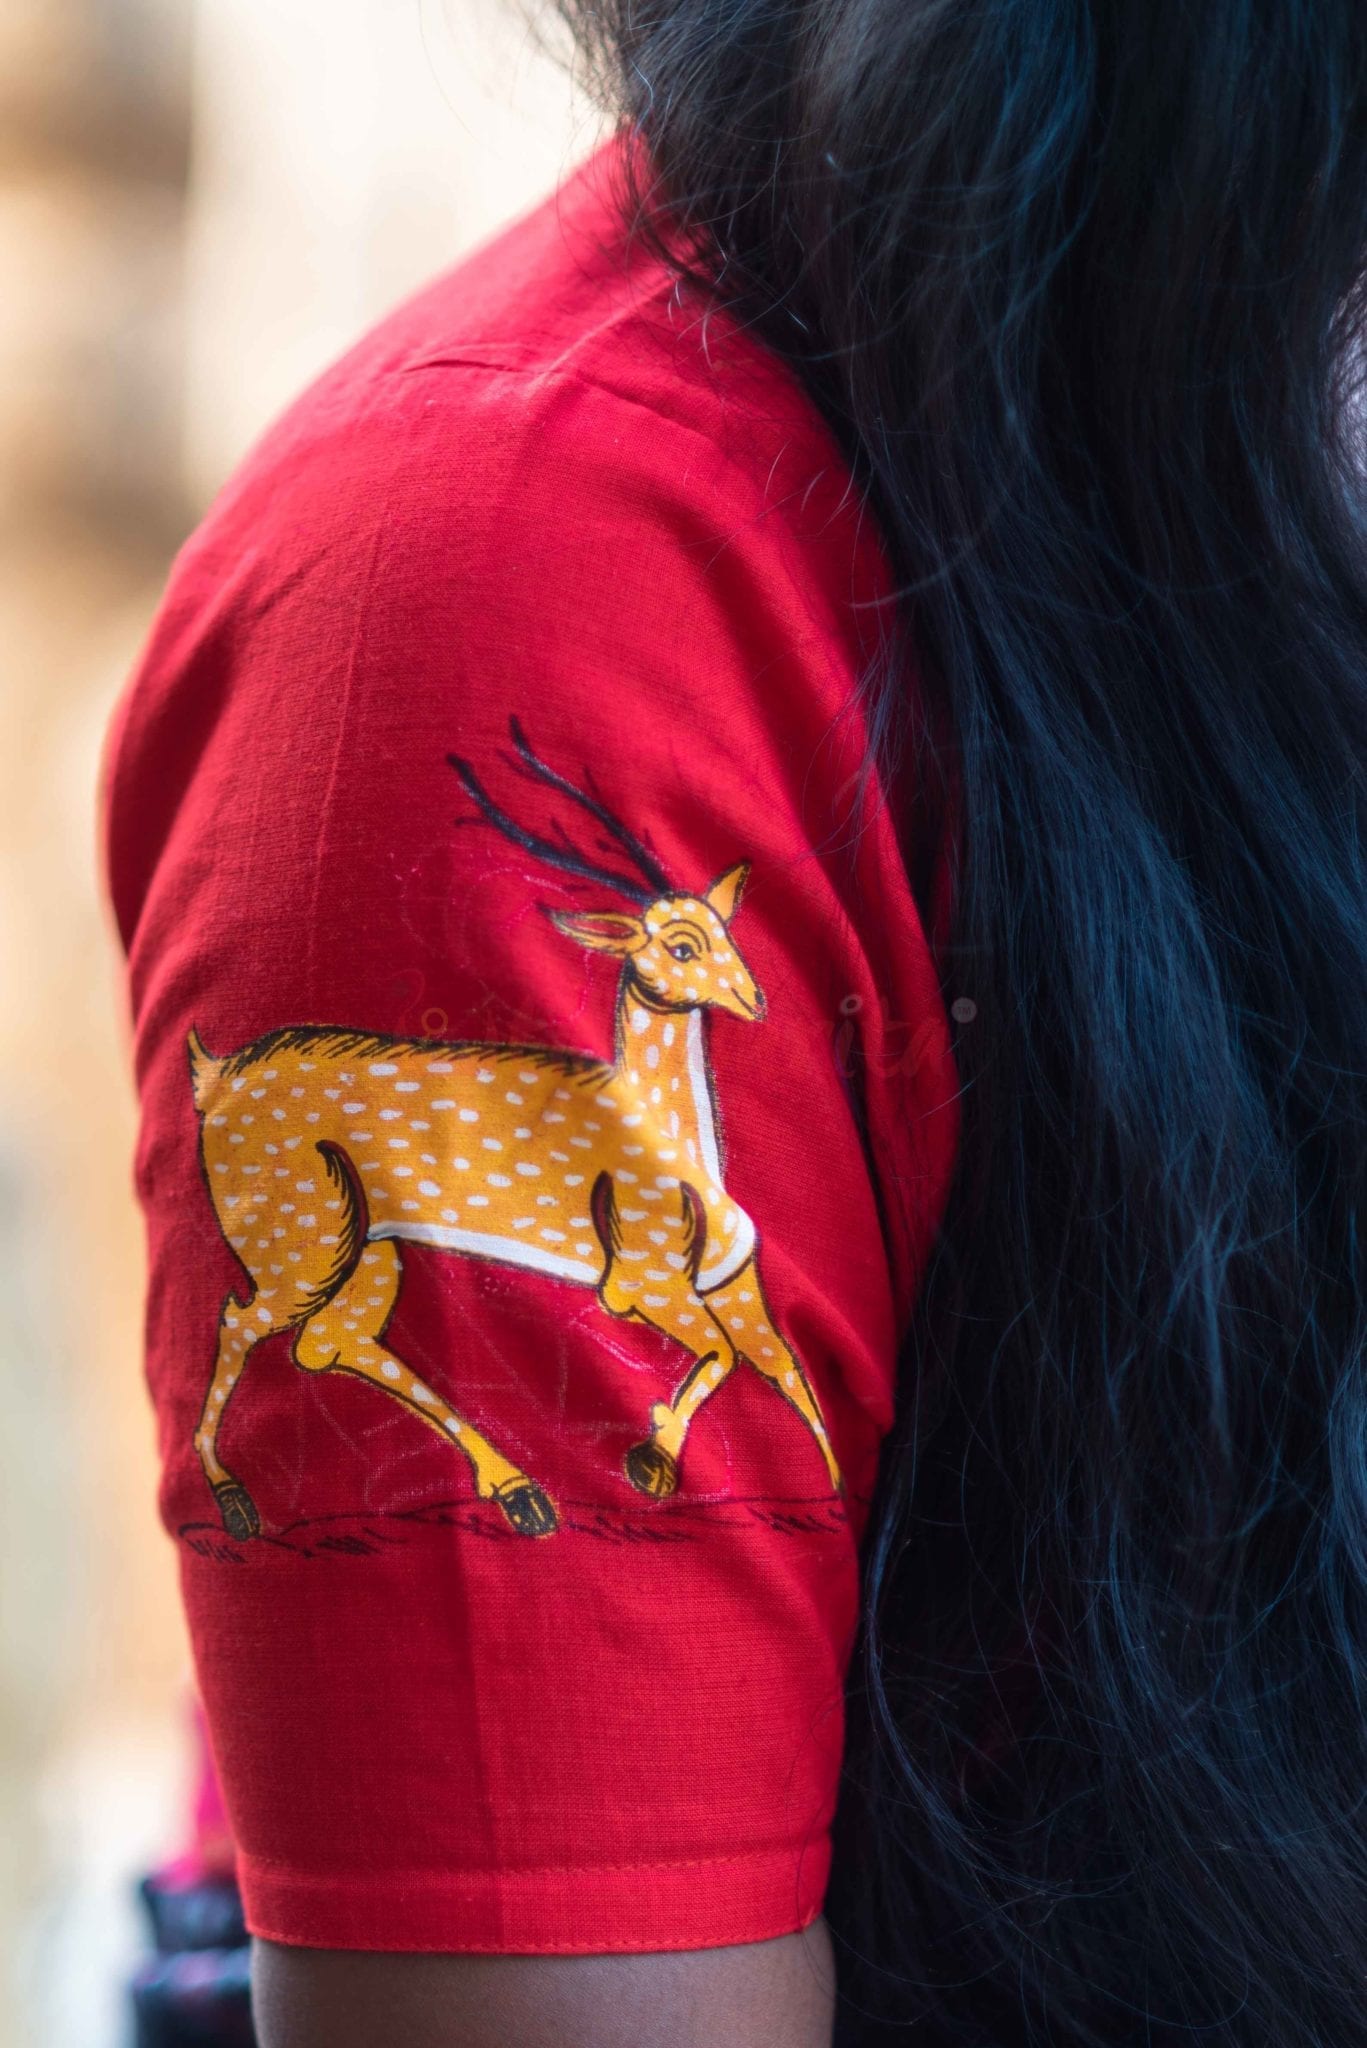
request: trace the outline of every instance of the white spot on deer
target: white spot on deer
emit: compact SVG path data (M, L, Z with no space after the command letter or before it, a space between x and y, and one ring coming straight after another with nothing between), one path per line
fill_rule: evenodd
M496 1078L493 1071L485 1068L476 1068L475 1079L482 1083L492 1083Z
M306 1112L305 1121L312 1123L320 1120L320 1113L316 1111Z
M647 1067L655 1070L659 1066L660 1053L658 1045L651 1043L646 1047L645 1058Z
M413 1169L405 1165L394 1165L391 1169L395 1178L407 1178L412 1177Z
M388 1144L391 1149L409 1149L410 1142L407 1138L399 1137L392 1137L388 1140Z
M432 1102L431 1106L434 1112L448 1112L456 1109L456 1104L453 1099L443 1098Z
M695 1320L694 1314L689 1313L680 1313L676 1320L682 1325L691 1325Z
M468 1170L469 1165L469 1161L462 1157L456 1156L451 1162L454 1169L461 1171Z
M525 1099L523 1096L513 1091L507 1091L505 1094L505 1100L509 1103L515 1106L523 1106Z
M366 1105L361 1102L343 1103L343 1113L350 1116L356 1116L364 1113ZM291 1091L297 1094L303 1094L302 1090Z
M431 1405L435 1403L436 1397L432 1391L421 1381L414 1379L411 1386L412 1395L415 1400L424 1405Z
M575 1187L583 1184L584 1176L577 1174L565 1174L563 1177L564 1184L568 1187Z
M394 1360L386 1359L381 1363L381 1370L385 1378L394 1381L401 1377L401 1369Z
M257 1319L263 1323L269 1323L271 1319L270 1311L264 1307L257 1310Z
M711 1368L710 1377L714 1383L719 1382L723 1376L723 1366L719 1363L715 1363Z
M262 1087L250 1091L253 1099L261 1099L267 1092L266 1088Z
M310 1179L297 1181L295 1185L297 1192L309 1194L316 1192L316 1185L314 1181Z
M408 1127L410 1130L423 1132L429 1131L431 1127L428 1122L419 1120L410 1120Z
M441 1212L442 1220L450 1224L455 1224L458 1220L458 1212L453 1209L443 1209Z
M369 1066L368 1071L372 1077L388 1077L397 1074L398 1070L397 1064L390 1062L379 1062Z
M398 1120L402 1113L398 1109L388 1108L380 1111L380 1119L387 1121L391 1121Z
M428 1064L426 1071L433 1074L447 1074L454 1071L454 1063L449 1061L436 1061Z
M407 1211L415 1211L419 1209L421 1205L414 1199L405 1199L400 1203L401 1208Z
M228 1170L228 1166L226 1162L216 1162L214 1166L214 1171L221 1174L225 1174Z
M418 1092L420 1083L410 1080L401 1080L394 1083L395 1092Z
M694 1164L697 1160L697 1150L695 1142L692 1138L687 1139L685 1148L689 1158Z
M240 1120L245 1126L254 1123L255 1119L254 1115L250 1113L244 1113Z
M675 1027L672 1020L666 1020L663 1029L663 1041L666 1047L673 1046L675 1035Z
M591 1142L587 1137L575 1136L569 1139L569 1143L577 1148L584 1149L591 1149Z
M643 1296L643 1304L647 1306L656 1306L663 1307L668 1305L669 1296L648 1294Z
M449 1414L445 1419L445 1426L452 1435L457 1436L461 1435L461 1424L458 1418Z
M299 1226L305 1228L311 1228L316 1226L316 1217L311 1214L307 1215L300 1215L298 1219Z
M615 1172L614 1178L618 1181L634 1185L638 1183L638 1175L624 1168L618 1168Z
M574 1247L575 1252L580 1256L588 1257L592 1254L594 1247L587 1243L577 1243Z
M753 1295L751 1291L747 1290L742 1290L739 1294L739 1300L743 1303L747 1303L753 1300Z
M561 1243L566 1241L566 1233L550 1228L543 1228L538 1235L545 1241L555 1243Z
M635 1007L632 1011L630 1020L632 1029L638 1033L644 1032L648 1028L650 1019L648 1013L640 1007Z
M285 1149L290 1150L298 1146L301 1141L299 1135L290 1138L285 1141Z
M501 1141L494 1137L486 1136L481 1141L484 1148L489 1150L501 1152L504 1149Z
M495 1173L486 1176L486 1184L493 1187L506 1188L512 1185L511 1177Z
M529 1229L533 1226L535 1219L531 1217L523 1217L514 1219L514 1229Z
M466 1107L461 1109L459 1113L460 1120L471 1123L478 1121L478 1112L471 1108Z
M572 1100L570 1091L562 1087L558 1087L553 1091L555 1099L565 1101Z
M516 1167L516 1171L526 1176L540 1176L541 1168L535 1163L527 1161L518 1161Z
M676 1271L683 1271L687 1263L684 1255L677 1253L666 1253L666 1265Z
M245 1081L244 1077L238 1077L231 1080L231 1086L234 1091L240 1090L245 1086Z
M546 1207L553 1207L558 1206L556 1197L552 1195L543 1193L537 1197L537 1206Z
M424 1179L418 1183L418 1193L428 1197L439 1197L442 1191L439 1185L430 1179Z
M639 1112L632 1114L622 1116L622 1122L625 1127L635 1127L639 1125L644 1121L644 1114Z

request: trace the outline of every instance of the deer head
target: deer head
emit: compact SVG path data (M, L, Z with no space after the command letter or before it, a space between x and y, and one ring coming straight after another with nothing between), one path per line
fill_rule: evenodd
M516 717L511 718L510 731L516 753L510 762L519 772L554 789L588 812L627 855L642 880L600 863L573 847L565 835L552 838L521 826L489 796L468 760L451 754L448 759L487 822L547 865L608 887L637 906L632 912L547 910L556 928L588 949L610 953L621 960L632 994L656 1009L684 1012L709 1006L751 1021L764 1016L764 998L729 932L750 868L744 861L724 871L700 897L676 889L649 852L588 785L580 788L535 755Z

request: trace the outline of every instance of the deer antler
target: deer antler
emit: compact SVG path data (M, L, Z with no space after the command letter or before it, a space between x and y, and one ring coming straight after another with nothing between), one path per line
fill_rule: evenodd
M515 715L510 718L510 733L526 774L557 789L588 810L629 853L651 885L648 889L634 878L597 863L575 849L520 825L488 794L469 760L452 753L446 757L486 820L508 838L545 863L586 880L599 882L641 906L670 891L671 883L634 835L597 800L549 767L533 751Z
M657 896L669 893L674 885L642 843L619 818L612 813L592 789L591 773L584 771L589 790L582 789L544 762L532 748L517 716L512 714L509 723L513 742L529 774L565 794L596 818L627 853Z

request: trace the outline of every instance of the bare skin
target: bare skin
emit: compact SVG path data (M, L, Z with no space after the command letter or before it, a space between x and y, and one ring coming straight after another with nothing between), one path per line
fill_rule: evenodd
M404 1955L312 1950L256 1941L254 1954L254 2012L260 2048L467 2048L676 2048L831 2048L834 1971L829 1934L820 1920L802 1933L744 1946L677 1953L569 1957Z

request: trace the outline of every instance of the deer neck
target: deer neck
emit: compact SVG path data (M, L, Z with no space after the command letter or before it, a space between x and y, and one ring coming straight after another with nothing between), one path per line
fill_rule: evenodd
M664 1009L644 998L628 972L619 987L616 1026L616 1076L621 1089L633 1098L651 1128L695 1170L680 1176L723 1184L702 1008Z

